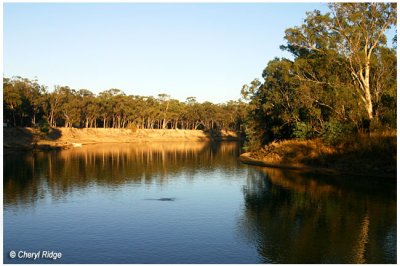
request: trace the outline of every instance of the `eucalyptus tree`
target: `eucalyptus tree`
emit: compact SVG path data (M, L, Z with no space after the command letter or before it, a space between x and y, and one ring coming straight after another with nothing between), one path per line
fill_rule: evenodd
M3 78L3 90L4 114L6 118L8 113L11 113L12 122L13 126L16 126L16 109L19 108L19 107L22 102L18 89L13 85L12 81L8 78Z
M233 119L237 109L236 104L232 102L228 106L224 104L215 104L210 102L198 103L195 97L189 97L184 103L172 98L166 94L159 94L157 98L150 96L127 95L119 89L111 89L103 91L97 96L87 89L74 90L66 86L55 86L53 92L48 92L46 87L39 85L37 81L18 77L12 78L3 78L4 95L3 100L4 115L5 121L15 126L33 126L37 120L42 122L45 118L51 127L63 126L68 127L85 127L122 128L177 129L212 129L216 130L234 128L233 122L240 119Z
M124 93L120 93L120 94L115 95L113 99L114 104L113 107L113 123L112 127L115 128L119 128L123 127L126 122L126 113L129 112L130 107L130 103L129 103L127 98Z
M135 95L136 96L132 96L134 100L135 110L134 112L138 115L136 126L139 128L146 128L146 123L148 119L148 110L146 100L147 102L147 97L143 96Z
M182 121L183 114L185 110L183 105L180 101L175 99L171 99L170 102L169 108L170 112L168 117L169 117L170 128L177 129L178 129L178 126Z
M124 110L124 116L121 127L130 127L143 128L144 119L141 110L143 108L143 104L141 102L141 98L140 96L132 95L128 95L130 96L125 96L125 104L126 108Z
M147 117L147 128L152 129L154 128L156 121L157 118L160 114L159 102L154 97L150 96L148 97L146 97L145 104L145 117Z
M396 50L384 47L378 48L378 50L374 59L371 64L371 78L370 80L374 87L374 92L372 95L372 102L374 107L375 115L384 126L390 128L396 128L397 98L397 61Z
M103 128L111 127L115 127L115 123L116 117L114 112L116 107L116 104L115 97L119 95L125 95L122 91L118 89L113 88L102 92L100 92L98 97L100 101L100 109L99 107L100 116L103 121ZM111 121L111 126L110 124Z
M20 78L16 81L23 86L21 86L21 94L26 103L26 111L31 119L31 124L34 125L36 124L36 117L41 113L43 112L42 107L43 97L41 96L45 93L46 89L44 86L40 86L37 81L38 80L31 80L24 78Z
M59 87L58 93L60 97L61 103L60 107L60 111L62 115L62 119L64 120L64 127L72 127L73 125L80 126L80 122L82 106L82 96L78 94L75 90L71 89L67 86Z
M218 112L219 122L221 126L221 128L226 129L227 129L239 132L241 131L241 125L242 125L246 115L246 104L242 101L239 100L235 101L232 100L220 105L221 111Z
M350 73L353 84L352 88L362 102L368 119L373 120L375 113L372 96L377 90L376 85L371 83L371 70L371 65L378 49L386 45L386 39L385 32L397 23L397 7L396 3L334 3L329 5L330 12L322 15L320 11L308 12L307 17L301 26L287 29L285 33L285 38L289 44L284 47L293 53L296 57L300 57L307 53L311 52L328 56L332 54L340 55L329 57L344 70L346 70ZM305 75L299 71L299 74L302 78L312 80L316 82L322 82L312 75Z
M188 97L187 96L185 103L185 112L182 119L183 121L183 128L186 129L192 129L194 121L197 119L197 111L199 103L197 101L196 97L192 96Z
M57 85L56 85L53 92L49 93L48 98L48 102L47 119L49 124L53 127L57 127L57 119L60 115L62 102L62 92L61 94L62 87Z
M81 120L83 125L84 123L85 128L88 128L89 126L93 126L95 119L96 121L97 115L97 105L95 95L90 91L86 89L79 89L76 94L81 102L80 104L81 106Z
M163 93L162 94L158 94L158 100L160 101L163 115L162 114L162 118L160 118L162 121L161 126L164 130L167 126L167 115L170 102L170 95Z

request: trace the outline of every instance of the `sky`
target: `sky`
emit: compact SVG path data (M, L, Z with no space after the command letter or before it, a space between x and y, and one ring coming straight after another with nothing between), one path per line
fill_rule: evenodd
M275 57L291 57L288 53L280 50L279 46L285 43L284 32L287 28L300 25L306 16L304 12L316 10L328 11L325 3L255 3L251 4L237 3L174 3L154 3L150 4L138 3L72 3L68 4L44 3L3 3L3 69L5 77L20 76L32 79L37 78L39 83L47 86L51 92L55 85L68 86L73 89L87 89L96 93L112 88L120 89L129 95L157 96L162 93L169 94L173 98L183 101L188 97L196 97L199 102L208 101L219 103L239 99L241 87L256 78L261 79L261 73L269 61Z

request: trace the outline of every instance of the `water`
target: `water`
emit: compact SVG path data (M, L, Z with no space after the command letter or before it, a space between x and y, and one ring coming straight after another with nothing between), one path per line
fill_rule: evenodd
M396 186L395 182L346 176L338 177L315 175L243 165L237 160L241 149L237 143L227 142L212 144L196 143L101 144L68 150L30 153L6 153L4 157L4 247L3 254L5 263L371 263L396 263ZM18 251L35 252L52 251L62 253L62 257L56 260L41 257L36 260L18 258ZM15 251L17 258L10 258L10 251Z

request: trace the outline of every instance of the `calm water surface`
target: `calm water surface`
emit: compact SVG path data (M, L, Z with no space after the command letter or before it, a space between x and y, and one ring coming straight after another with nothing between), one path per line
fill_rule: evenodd
M91 145L64 151L57 151L29 153L4 153L4 247L3 254L5 263L377 263L396 263L396 183L372 179L347 176L338 177L304 174L297 172L243 165L237 160L240 153L239 144L232 142L211 144L196 143L108 144ZM9 251L25 251L29 252L48 251L62 252L60 260L42 259L10 259Z

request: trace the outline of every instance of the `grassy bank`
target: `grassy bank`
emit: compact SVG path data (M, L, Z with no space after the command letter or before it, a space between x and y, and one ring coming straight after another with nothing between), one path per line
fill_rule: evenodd
M19 149L23 150L40 149L63 149L93 143L128 143L151 142L159 142L210 141L239 140L238 135L234 132L229 131L207 132L199 130L147 129L137 129L139 130L124 129L96 128L81 129L73 128L51 128L47 134L33 128L3 128L3 147L7 149Z
M396 159L397 143L396 136L396 132L391 132L368 134L361 134L349 137L346 141L334 146L325 144L319 139L309 140L289 140L278 142L274 142L257 151L242 154L241 160L246 163L274 167L279 167L296 169L319 170L328 172L347 173L366 175L374 175L381 176L396 177Z

